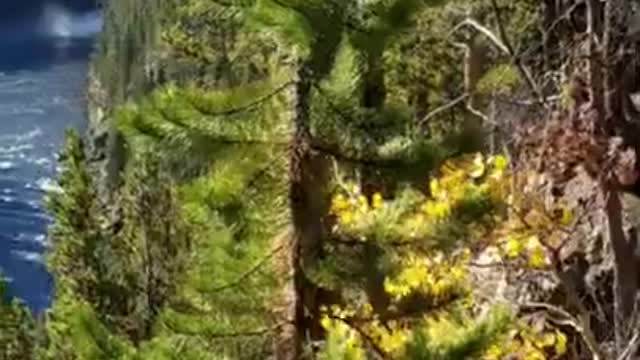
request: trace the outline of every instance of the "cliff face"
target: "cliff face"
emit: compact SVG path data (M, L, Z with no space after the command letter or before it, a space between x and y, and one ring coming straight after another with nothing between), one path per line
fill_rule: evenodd
M86 138L88 157L87 157L92 165L96 182L103 198L107 197L113 188L117 185L118 175L125 163L125 158L124 145L119 134L113 125L110 115L114 106L109 104L104 86L97 77L92 67L88 77L89 79L87 93L88 98L87 107L88 127Z
M171 0L110 0L103 9L104 29L98 40L98 45L91 62L90 70L88 75L87 104L88 130L86 136L88 158L91 163L99 190L103 198L107 197L118 184L119 175L126 162L126 154L123 140L116 128L113 119L113 112L119 105L145 94L162 82L159 73L160 21L163 17L166 9L170 9Z

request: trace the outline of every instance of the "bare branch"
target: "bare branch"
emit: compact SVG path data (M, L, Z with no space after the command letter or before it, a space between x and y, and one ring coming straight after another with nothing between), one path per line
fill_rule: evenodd
M529 70L523 65L521 60L515 55L510 47L498 36L489 29L472 18L467 18L453 28L452 33L465 26L470 26L484 35L497 47L509 57L511 61L517 68L528 85L538 98L540 102L544 103L544 97L538 87Z
M509 49L503 42L500 38L489 29L475 20L471 18L467 18L452 29L451 33L455 32L461 28L465 26L470 26L478 31L487 37L497 47L508 56L512 55Z
M419 126L423 126L426 122L439 114L452 108L459 104L468 98L468 94L464 94L435 109L424 116L418 123Z
M544 32L547 34L553 31L557 25L558 26L563 20L567 20L570 19L571 14L575 11L577 7L583 4L584 4L584 0L578 0L573 3L570 7L565 10L563 14L559 16L551 23L547 29L544 29Z
M479 110L475 109L471 104L467 104L466 109L474 115L482 119L482 121L486 124L490 124L495 125L497 124L488 117L490 116L488 116Z
M551 313L564 318L561 323L572 327L575 331L579 333L589 349L591 351L593 360L599 360L604 359L599 348L596 338L592 331L585 315L588 316L588 314L582 314L578 317L574 316L567 311L557 306L548 303L532 302L526 302L521 306L535 309L536 308L545 310Z
M631 355L635 354L637 350L640 345L640 332L636 330L633 336L630 340L628 345L624 350L617 358L617 360L627 360Z
M491 3L494 14L495 14L498 27L499 35L502 42L508 50L508 52L511 56L515 55L513 46L511 44L506 32L503 21L500 7L498 5L496 0L492 0Z

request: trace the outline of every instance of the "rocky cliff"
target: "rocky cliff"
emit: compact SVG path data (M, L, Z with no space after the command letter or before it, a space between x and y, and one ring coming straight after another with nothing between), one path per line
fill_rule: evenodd
M118 185L119 174L126 163L126 153L123 140L115 127L113 116L118 106L145 94L162 82L159 69L162 62L159 49L161 45L160 37L161 21L167 14L166 10L171 8L171 0L111 0L103 8L104 27L92 59L88 76L87 99L88 130L86 136L88 157L93 165L96 182L103 198L108 197L109 193Z

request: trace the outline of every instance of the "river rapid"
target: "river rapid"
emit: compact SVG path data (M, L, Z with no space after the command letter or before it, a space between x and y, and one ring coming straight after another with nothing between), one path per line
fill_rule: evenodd
M86 125L85 101L84 97L89 58L95 36L102 29L99 13L90 3L79 6L77 1L73 7L61 2L28 1L16 2L0 6L0 89L0 269L9 282L10 295L21 298L36 314L49 306L53 285L43 263L43 255L48 247L46 233L50 220L43 208L43 197L46 191L53 189L58 168L56 158L63 142L66 128L71 126L83 132Z

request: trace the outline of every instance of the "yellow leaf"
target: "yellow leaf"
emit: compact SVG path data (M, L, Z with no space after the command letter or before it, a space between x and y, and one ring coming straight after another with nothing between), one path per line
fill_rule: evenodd
M344 224L349 224L353 222L354 220L354 216L352 212L348 211L341 213L340 217L340 221Z
M347 209L349 206L348 200L346 198L343 194L337 194L332 200L332 204L331 209L332 207L332 212L335 213L339 212L339 211Z
M544 250L541 246L539 246L534 248L531 252L529 256L529 265L533 268L541 268L545 266L546 264L546 258Z
M429 201L422 206L425 212L429 217L437 219L441 219L447 217L452 209L449 204L445 202L437 202Z
M329 330L331 326L331 321L327 316L323 316L320 321L320 325L326 330Z
M509 237L505 245L505 250L507 257L512 258L518 257L522 252L523 248L521 241L518 240L512 237Z
M546 332L542 337L539 342L539 347L543 347L542 348L551 346L555 344L556 340L556 335L553 333Z
M566 353L567 349L567 339L565 335L561 332L557 330L556 331L556 336L555 351L557 355L563 355Z
M482 154L478 154L475 158L473 163L472 168L469 174L472 178L477 178L482 177L485 171L485 167L483 159Z
M524 360L545 360L545 358L543 354L536 350L533 350L531 351L525 355Z
M507 168L508 164L508 161L506 157L502 155L498 155L494 157L493 162L494 168L498 171L503 171Z
M365 213L369 210L369 206L368 201L366 197L362 195L361 194L358 198L358 203L359 207L358 208L360 212Z
M572 212L571 209L564 207L563 206L560 220L560 224L564 226L568 226L569 225L573 222L574 218L573 210Z
M432 179L429 184L429 186L430 192L433 197L437 197L437 195L440 191L440 188L439 183L437 179Z
M374 209L378 209L384 206L384 200L381 194L379 193L375 193L372 197L372 205Z

